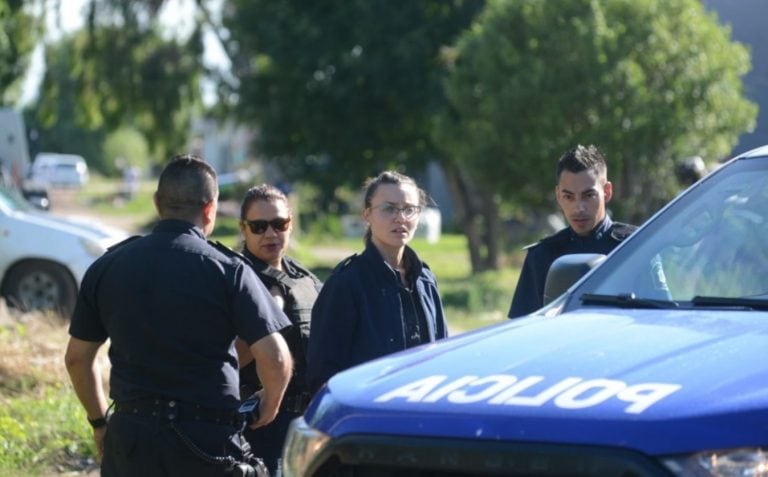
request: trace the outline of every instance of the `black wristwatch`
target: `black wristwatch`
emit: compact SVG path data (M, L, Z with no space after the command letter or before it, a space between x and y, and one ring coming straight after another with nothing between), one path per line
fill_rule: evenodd
M101 418L93 419L87 418L88 421L92 428L95 429L101 428L107 426L107 421L106 417L99 417Z

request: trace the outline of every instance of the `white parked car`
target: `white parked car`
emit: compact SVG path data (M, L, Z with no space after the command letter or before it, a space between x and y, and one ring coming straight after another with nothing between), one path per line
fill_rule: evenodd
M47 153L38 153L31 167L29 180L33 183L45 186L68 187L81 187L87 183L89 179L89 173L87 165L83 157L71 154Z
M94 260L105 252L108 247L127 237L127 233L118 229L82 220L60 217L33 208L14 190L0 187L0 294L10 306L24 311L41 310L51 310L68 318L74 308L79 285L86 270Z

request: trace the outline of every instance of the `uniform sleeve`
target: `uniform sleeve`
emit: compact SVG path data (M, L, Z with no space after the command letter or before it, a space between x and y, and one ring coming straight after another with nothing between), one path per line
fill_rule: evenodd
M344 271L331 277L323 286L313 307L307 357L307 376L309 389L314 393L334 374L350 366L350 352L358 325L359 317L359 310L354 297L356 292L348 275L352 271Z
M85 341L98 342L104 342L108 337L107 332L97 312L95 297L96 267L92 266L86 273L83 279L78 295L75 308L70 322L69 333L72 337Z
M435 328L436 332L435 339L442 339L448 337L448 328L441 299L438 292L435 288L435 303L436 307L435 324Z
M244 264L236 270L236 288L233 303L233 323L238 336L249 345L272 333L277 332L291 325L290 321L271 296L265 286L250 267Z
M432 272L427 270L426 272L427 280L426 292L430 295L426 310L430 312L432 316L428 317L432 320L432 324L434 331L434 339L437 340L448 337L448 327L441 298L440 296L436 278Z
M542 289L543 291L543 284L539 275L536 270L536 254L535 249L530 249L527 254L518 281L514 295L508 315L508 318L514 318L527 315L541 307L543 302Z

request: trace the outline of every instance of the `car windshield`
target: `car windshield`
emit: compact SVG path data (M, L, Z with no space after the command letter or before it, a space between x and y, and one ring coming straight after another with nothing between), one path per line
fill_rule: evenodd
M651 221L609 259L575 291L568 307L584 304L607 304L633 306L710 306L760 308L768 307L768 241L768 157L734 160L696 186Z

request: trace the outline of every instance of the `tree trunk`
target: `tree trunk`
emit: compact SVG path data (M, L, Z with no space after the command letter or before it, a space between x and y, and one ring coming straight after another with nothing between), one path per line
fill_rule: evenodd
M486 270L499 268L499 233L498 206L491 195L475 189L472 183L463 177L456 166L452 164L445 164L444 169L455 207L456 216L463 232L467 238L472 274L478 273Z
M484 226L485 250L484 270L498 270L500 267L499 246L500 240L500 229L498 215L498 205L496 199L490 194L484 193L481 195L483 208L482 207L483 216L482 225Z

